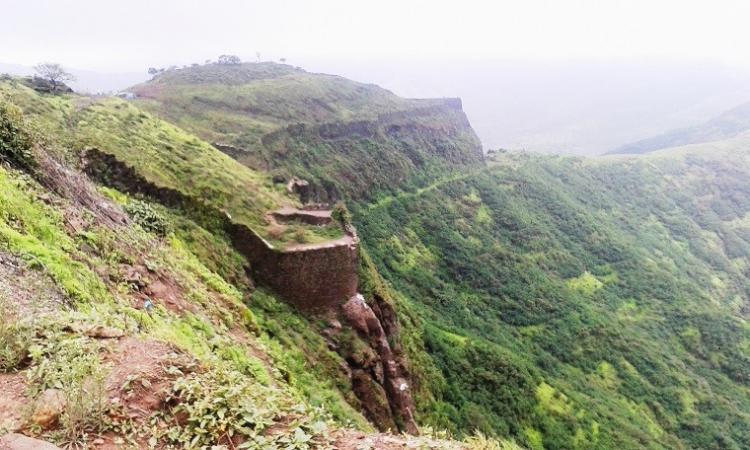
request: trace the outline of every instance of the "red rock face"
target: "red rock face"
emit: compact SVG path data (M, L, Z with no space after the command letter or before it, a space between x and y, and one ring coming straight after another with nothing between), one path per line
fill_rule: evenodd
M419 431L414 418L414 405L404 358L399 349L392 349L389 343L389 337L397 337L396 322L388 322L387 315L382 313L385 308L393 312L388 303L375 301L377 311L369 306L362 295L357 294L341 307L342 313L347 322L370 346L378 356L377 361L353 362L356 367L352 367L353 379L353 388L371 421L382 430L393 429L395 423L396 429L417 435ZM393 334L386 333L386 329L390 329ZM391 316L395 320L395 313Z

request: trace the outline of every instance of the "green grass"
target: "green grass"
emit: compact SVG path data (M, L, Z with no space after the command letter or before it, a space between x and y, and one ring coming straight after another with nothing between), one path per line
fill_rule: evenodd
M211 142L231 145L239 150L237 159L243 164L289 178L295 175L311 181L316 195L320 200L333 201L343 198L375 197L380 192L394 192L398 185L417 187L428 183L429 176L445 169L446 162L473 164L479 160L479 141L466 122L463 113L449 108L389 119L376 125L383 114L414 111L443 104L441 100L419 100L403 99L377 86L359 83L336 76L309 73L273 63L250 63L236 66L207 65L172 71L132 89L141 96L135 102L142 108ZM315 127L321 124L331 124L340 129L353 129L335 138L326 138ZM378 129L374 136L363 136L356 130L363 121ZM279 133L275 139L266 140L274 131ZM284 132L289 125L298 131Z

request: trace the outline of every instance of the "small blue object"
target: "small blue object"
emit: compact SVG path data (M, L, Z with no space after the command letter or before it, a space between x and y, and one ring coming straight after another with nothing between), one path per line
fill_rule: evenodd
M150 299L148 298L146 298L143 305L145 310L150 313L152 310L154 306L154 305Z

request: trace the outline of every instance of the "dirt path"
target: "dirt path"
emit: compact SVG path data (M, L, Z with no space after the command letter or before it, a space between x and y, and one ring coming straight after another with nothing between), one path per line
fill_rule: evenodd
M6 431L13 431L20 427L25 406L29 403L25 395L26 387L26 378L24 373L15 373L13 374L0 374L0 436Z
M437 440L426 437L399 435L395 435L383 433L367 433L350 430L340 430L334 433L333 440L333 448L337 450L393 450L416 449L464 450L467 448L463 445L454 441Z

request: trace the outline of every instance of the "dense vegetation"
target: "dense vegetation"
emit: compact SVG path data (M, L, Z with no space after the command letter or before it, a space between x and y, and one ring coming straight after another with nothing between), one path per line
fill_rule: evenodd
M746 183L750 161L745 153L660 156L645 160L586 160L518 154L495 154L489 168L459 179L451 179L415 194L404 194L373 205L362 204L354 210L355 220L381 273L412 303L424 319L424 342L440 374L426 381L434 396L420 410L425 421L460 432L477 428L487 433L512 434L532 448L745 448L750 445L748 328L745 319L750 251L750 190Z
M737 449L750 447L750 329L746 321L750 262L750 156L743 136L713 144L635 158L614 157L593 160L495 152L485 161L477 154L476 138L456 105L401 99L382 89L275 64L231 66L212 65L166 72L136 89L142 96L137 102L39 94L11 80L0 85L0 257L24 267L24 280L0 276L0 310L13 320L0 323L0 372L29 379L26 395L34 402L48 386L58 386L74 405L57 430L44 436L57 442L86 443L91 434L115 433L143 446L152 434L163 445L199 447L238 434L249 447L307 448L328 442L332 431L350 427L370 431L346 373L346 362L325 340L326 319L308 317L251 283L245 262L220 227L196 213L95 185L62 170L47 174L52 159L72 169L92 146L125 162L150 182L205 202L262 231L265 212L283 203L297 204L273 178L300 176L313 182L316 200L346 199L336 210L336 220L355 223L362 239L360 292L393 305L400 320L399 346L408 354L420 426L468 436L477 448L500 448L484 436L511 436L529 448L698 448ZM164 353L159 379L135 374L118 384L120 390L144 394L155 384L165 389L167 407L131 422L119 420L115 405L102 406L101 390L117 373L118 345L96 336L104 327ZM178 291L180 302L143 311L143 284L133 271ZM303 229L311 240L329 238L323 230ZM210 143L228 144L231 158ZM355 338L343 345L367 349ZM21 284L34 287L31 302ZM115 223L103 211L126 218Z

